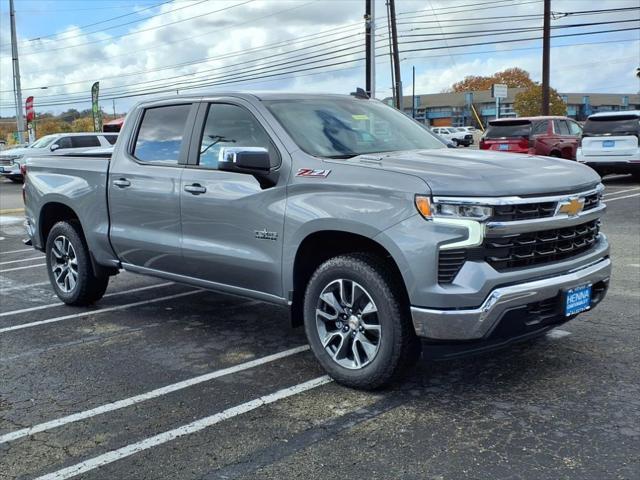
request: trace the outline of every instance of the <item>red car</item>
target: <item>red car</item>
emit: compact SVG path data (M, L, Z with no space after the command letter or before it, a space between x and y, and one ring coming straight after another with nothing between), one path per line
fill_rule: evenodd
M540 117L507 118L490 121L489 126L479 143L479 149L501 151L513 153L521 153L555 157L576 160L576 151L582 131L581 126L575 121L566 117L554 116Z

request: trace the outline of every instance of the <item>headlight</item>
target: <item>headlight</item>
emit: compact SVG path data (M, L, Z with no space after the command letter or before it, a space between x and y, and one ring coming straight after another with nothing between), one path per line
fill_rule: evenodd
M433 202L428 196L416 195L415 202L416 207L423 217L430 219L435 217L448 218L457 218L481 221L485 220L493 215L493 208L489 206L454 202L448 203L444 201Z

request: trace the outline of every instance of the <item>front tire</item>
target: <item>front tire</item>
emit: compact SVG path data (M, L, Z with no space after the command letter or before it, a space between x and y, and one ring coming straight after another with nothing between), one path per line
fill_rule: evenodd
M304 320L306 334L311 348L319 362L331 377L339 383L350 387L369 390L383 387L398 377L417 360L420 352L420 344L411 323L408 306L403 299L401 282L382 260L371 254L357 253L335 257L326 261L316 270L308 284L304 302Z
M46 244L46 261L49 278L56 294L63 302L69 305L90 305L104 296L110 278L105 275L95 275L87 246L78 224L64 221L55 224L49 233Z

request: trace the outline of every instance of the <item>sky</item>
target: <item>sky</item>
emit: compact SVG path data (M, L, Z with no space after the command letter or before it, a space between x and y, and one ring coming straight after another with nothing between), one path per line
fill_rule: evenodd
M71 108L90 109L90 88L94 81L100 81L102 109L107 112L125 113L136 101L160 95L240 90L348 93L364 85L364 0L15 0L16 16L23 99L33 94L37 111L57 113ZM411 94L412 66L416 73L416 94L438 93L468 75L488 75L512 67L524 68L536 82L541 79L541 52L542 0L396 0L404 94ZM634 72L640 65L640 10L612 11L592 14L587 11L640 7L638 0L552 0L552 35L572 35L551 39L551 86L563 93L639 93L640 83ZM9 0L0 0L0 116L14 115L9 19ZM376 0L376 98L383 98L392 94L385 0ZM623 31L594 33L605 30Z

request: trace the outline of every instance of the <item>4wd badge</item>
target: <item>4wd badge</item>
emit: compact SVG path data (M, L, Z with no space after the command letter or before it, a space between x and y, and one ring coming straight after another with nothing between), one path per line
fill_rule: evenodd
M255 233L255 238L258 239L277 241L278 237L278 233L276 232L270 232L265 229L261 230L256 230Z

